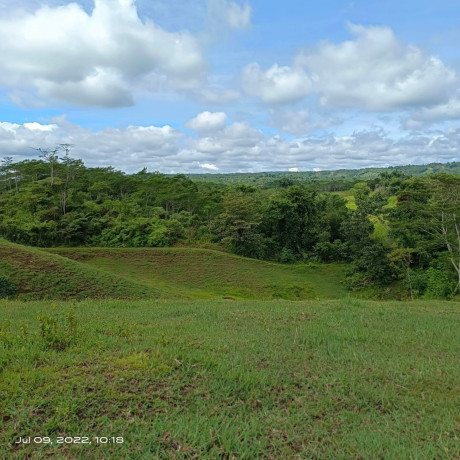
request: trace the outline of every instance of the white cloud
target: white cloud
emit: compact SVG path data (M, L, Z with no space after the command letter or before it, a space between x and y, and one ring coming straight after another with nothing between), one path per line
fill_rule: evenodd
M407 129L419 129L427 125L441 122L449 120L456 120L460 119L460 98L453 98L443 104L441 104L431 107L423 108L413 113L412 116L404 121L403 126Z
M4 156L11 155L17 160L32 157L34 148L48 148L63 143L74 144L73 154L84 159L88 164L94 166L109 165L126 170L132 171L142 164L149 166L153 169L159 169L164 163L164 158L177 154L179 147L178 143L182 133L167 125L162 127L150 126L130 126L123 128L108 128L98 131L93 131L69 122L63 116L53 119L53 124L27 123L22 125L5 122L0 122L0 150Z
M183 133L169 126L130 126L123 128L106 128L95 132L69 122L63 117L58 117L45 124L35 122L22 125L0 121L0 150L3 156L14 156L16 161L35 156L32 148L51 147L61 143L75 144L72 154L81 158L90 166L113 166L129 172L134 172L146 167L150 170L185 172L199 172L204 170L225 172L246 171L270 171L333 169L410 164L420 164L438 161L445 162L458 160L458 153L460 149L460 129L441 131L428 135L409 134L399 138L392 138L382 131L364 131L345 136L332 136L324 138L298 138L290 141L278 136L269 137L245 122L236 122L212 133L182 140Z
M258 150L258 143L264 139L263 133L255 129L247 122L235 122L235 123L204 137L200 137L197 139L189 139L187 153L193 157L194 153L210 155L241 155L241 162L245 156L247 154L249 159L253 150Z
M252 63L242 70L242 86L249 95L257 97L266 103L273 104L299 101L309 94L318 94L322 106L339 107L353 107L374 111L386 111L436 105L446 103L450 93L459 82L458 76L438 58L413 45L408 45L401 42L389 27L367 27L349 24L349 29L354 39L337 44L322 42L315 47L298 53L291 66L280 67L276 64L267 70L262 71L257 63Z
M299 168L297 167L292 167L287 170L290 172L298 172L299 170Z
M281 104L295 101L300 99L307 95L311 90L311 81L302 68L298 67L279 66L275 64L264 72L257 63L252 63L245 67L242 72L242 84L243 88L248 95L254 96L260 98L264 103L271 104Z
M169 33L150 21L142 21L139 17L133 0L96 0L92 12L88 13L76 3L53 7L44 6L31 13L22 11L3 16L0 22L0 83L12 88L33 88L43 97L90 106L125 106L133 103L133 89L141 80L152 81L162 81L165 88L190 89L198 87L202 82L206 72L206 64L198 41L189 32ZM157 87L149 87L154 91Z
M251 23L251 6L247 3L240 5L234 1L226 0L207 0L208 8L208 16L210 21L214 23L212 28L223 27L228 27L234 29L244 29L249 27Z
M368 131L356 132L347 136L331 136L324 138L300 138L289 141L279 136L267 137L247 123L236 123L209 136L188 140L187 149L179 152L176 159L185 167L193 167L193 161L205 161L218 166L220 172L251 171L263 171L288 170L293 167L302 170L351 168L411 164L420 164L437 161L444 162L456 160L460 146L460 129L451 131L435 136L408 136L397 138L389 137L384 131Z
M205 133L212 132L219 130L225 127L227 119L227 115L223 112L214 112L204 111L196 116L196 117L188 121L185 125L190 128L196 131Z
M296 57L295 64L306 68L315 81L315 90L321 94L321 104L326 105L344 107L360 107L372 110L391 110L415 106L432 105L447 99L449 87L453 85L456 79L454 71L446 67L440 59L427 53L413 45L407 45L398 40L391 29L387 27L367 27L349 24L349 30L355 39L338 44L324 43L319 45L315 51L304 51Z
M204 169L208 169L210 170L217 171L219 169L216 165L208 163L202 163L204 164L199 163L199 166Z
M43 125L37 122L31 122L29 123L24 123L23 126L28 129L32 131L39 131L50 132L54 131L57 127L57 125L53 124ZM18 126L20 125L16 125L14 126Z

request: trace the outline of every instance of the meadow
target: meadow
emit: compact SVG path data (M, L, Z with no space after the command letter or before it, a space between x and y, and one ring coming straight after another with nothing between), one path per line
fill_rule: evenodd
M460 459L460 368L458 359L460 351L460 314L457 302L424 301L404 302L372 302L345 297L337 300L302 301L274 300L160 300L0 301L0 409L2 428L0 432L0 458L131 459L217 459L345 458ZM48 436L53 443L14 444L18 439ZM56 443L59 437L88 437L89 444Z
M179 299L222 298L271 300L270 299L300 300L343 297L347 292L344 284L346 265L342 263L285 265L246 258L215 250L184 248L71 248L57 248L46 250L11 243L0 239L0 276L7 276L18 288L18 300L56 299L65 300L102 299L144 299L148 298Z

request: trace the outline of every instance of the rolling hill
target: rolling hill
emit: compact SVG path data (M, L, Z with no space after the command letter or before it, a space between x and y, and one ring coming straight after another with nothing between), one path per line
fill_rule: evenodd
M55 248L47 250L51 253L60 255L104 272L159 290L162 298L213 298L224 297L267 300L274 299L300 300L322 298L341 298L348 292L342 282L345 276L345 266L340 264L302 265L285 265L250 259L213 250L182 248L137 248L133 249L93 248Z
M0 239L0 275L5 275L19 286L18 298L26 300L31 299L74 299L99 298L135 299L160 297L160 293L152 287L122 278L114 274L105 272L91 266L83 264L67 258L38 249L15 244Z

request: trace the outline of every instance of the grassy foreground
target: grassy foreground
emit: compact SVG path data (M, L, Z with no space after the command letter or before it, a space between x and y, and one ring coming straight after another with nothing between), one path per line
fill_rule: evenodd
M88 301L74 304L75 314L68 313L73 304L61 302L52 309L49 302L27 303L0 301L1 334L0 345L0 458L131 459L203 459L377 458L406 459L460 458L460 334L460 312L458 304L443 302L383 303L347 299L315 302L202 300L198 301ZM49 436L55 443L15 445L19 437ZM89 437L93 444L56 444L57 436ZM95 437L123 437L123 443L96 443ZM41 335L37 317L41 311Z

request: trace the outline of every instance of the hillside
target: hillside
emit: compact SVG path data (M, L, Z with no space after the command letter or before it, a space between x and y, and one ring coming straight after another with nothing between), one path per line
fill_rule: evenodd
M114 274L104 272L96 268L41 250L11 243L0 239L0 275L6 275L19 286L19 299L69 299L102 298L130 299L151 298L159 297L158 291L151 287L121 278Z
M167 248L106 249L88 248L55 248L48 251L113 274L160 290L164 298L206 298L225 297L255 299L277 299L297 300L321 298L341 298L348 292L342 282L345 276L345 265L337 264L321 264L313 266L299 265L284 265L245 258L217 251L201 249Z
M423 165L408 165L373 168L349 169L310 171L292 172L282 171L247 173L226 173L216 174L212 173L200 174L187 174L193 181L210 182L225 185L234 185L243 184L257 186L273 186L282 179L288 179L296 183L326 181L362 181L374 179L383 173L390 173L397 171L409 176L415 176L428 175L436 173L460 174L460 162L453 162L449 163L434 163Z

